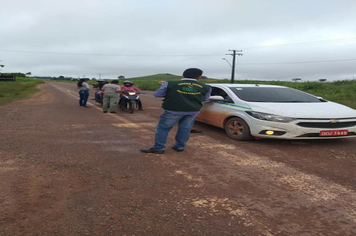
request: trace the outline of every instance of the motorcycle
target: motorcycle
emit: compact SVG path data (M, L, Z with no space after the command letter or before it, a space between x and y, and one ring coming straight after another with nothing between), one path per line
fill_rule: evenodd
M142 105L139 94L140 94L139 92L135 91L123 91L119 101L118 105L120 109L126 111L130 113L133 113L135 109L141 109L142 111Z
M103 94L101 92L103 91L98 90L100 91L95 92L95 98L92 100L96 100L94 101L98 103L101 105L103 104Z
M99 84L96 84L92 85L95 90L98 90L95 92L95 96L94 99L91 100L94 100L101 105L102 105L103 101L103 94L100 92L102 92L100 88L101 88Z

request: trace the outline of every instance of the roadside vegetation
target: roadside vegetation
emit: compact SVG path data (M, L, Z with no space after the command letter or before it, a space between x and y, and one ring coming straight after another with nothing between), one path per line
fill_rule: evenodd
M300 90L328 100L342 104L350 107L356 110L356 80L345 80L330 82L320 82L316 81L310 82L276 81L263 81L241 80L235 80L235 83L251 84L266 84L286 86ZM40 79L36 79L17 77L17 82L0 82L0 105L10 102L14 100L26 97L38 91L36 86L41 83L45 83ZM153 75L140 77L121 79L120 84L122 85L124 80L129 80L133 81L135 86L143 90L154 90L160 87L159 81L168 81L181 79L183 77L170 74L157 74ZM230 83L230 80L222 80L203 78L201 81L205 83ZM55 81L64 82L77 83L77 81L59 80ZM95 84L97 81L91 80L88 84Z
M29 96L40 90L37 87L38 84L44 83L43 80L27 78L23 77L18 77L17 76L16 81L0 81L0 105L3 105L7 103L11 102L15 100L24 98Z
M346 80L330 82L320 82L316 81L312 82L273 81L263 81L241 80L235 80L235 83L251 84L264 84L277 85L289 87L294 88L319 97L348 106L356 110L356 80ZM136 87L145 90L154 90L160 87L159 81L167 81L181 79L181 76L168 75L164 74L135 78L130 78L134 83ZM230 80L223 80L209 79L202 79L199 81L206 83L230 83Z
M331 101L339 103L350 107L356 110L356 80L340 80L342 81L326 82L272 82L267 84L281 85L297 89Z

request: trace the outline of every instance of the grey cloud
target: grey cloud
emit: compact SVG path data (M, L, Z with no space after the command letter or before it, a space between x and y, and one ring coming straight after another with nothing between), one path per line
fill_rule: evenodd
M96 77L100 74L116 78L120 73L128 77L159 73L179 74L187 67L201 67L207 76L215 78L229 78L231 68L222 58L224 57L231 61L228 49L243 49L243 56L237 58L236 76L242 79L274 79L287 80L298 76L312 81L320 78L335 79L349 79L355 76L354 61L339 61L343 59L356 59L356 38L354 13L356 8L354 1L308 0L297 1L217 0L210 1L196 0L173 0L169 1L157 0L148 1L140 0L113 0L43 1L35 0L30 2L23 0L15 0L6 3L0 10L0 29L2 33L0 40L0 59L5 66L1 71L8 72L26 72L31 71L33 75L72 76L81 76Z

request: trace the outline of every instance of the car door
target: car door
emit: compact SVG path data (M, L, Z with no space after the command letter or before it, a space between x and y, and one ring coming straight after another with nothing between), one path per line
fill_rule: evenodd
M227 113L229 113L230 108L229 105L234 103L226 88L223 88L211 86L212 88L212 96L216 96L216 95L224 97L224 101L212 101L205 103L204 104L196 120L200 122L206 123L212 125L223 128L223 123Z

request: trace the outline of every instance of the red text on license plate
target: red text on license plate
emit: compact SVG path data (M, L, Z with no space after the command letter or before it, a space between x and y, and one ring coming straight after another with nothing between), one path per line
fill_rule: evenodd
M343 136L348 135L348 130L330 130L326 131L320 131L319 136Z

